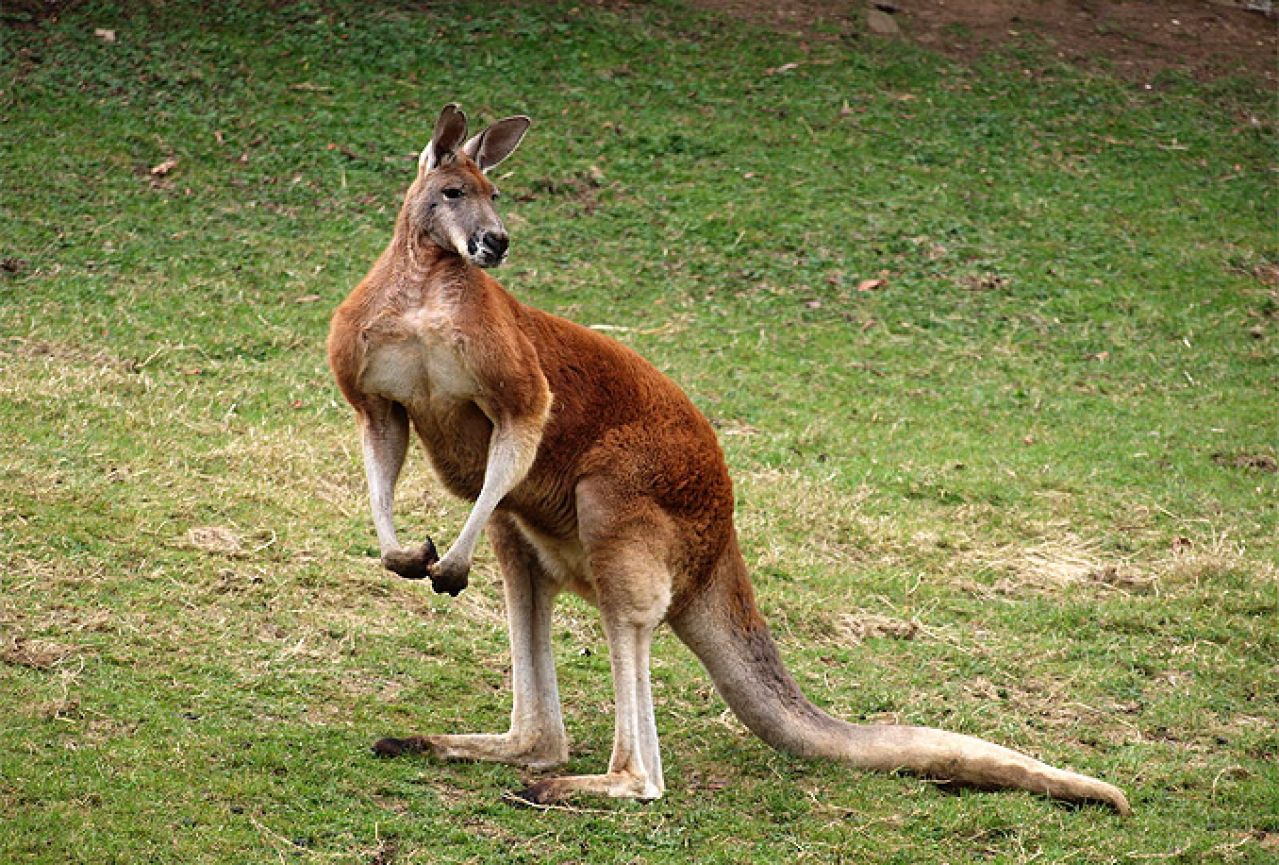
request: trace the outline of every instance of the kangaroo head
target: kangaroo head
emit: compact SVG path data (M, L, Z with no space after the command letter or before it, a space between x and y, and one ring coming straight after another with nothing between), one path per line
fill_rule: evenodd
M466 139L467 123L465 116L453 103L444 107L437 121L431 140L420 156L418 174L405 199L410 221L440 247L454 253L481 267L494 267L504 262L509 244L509 237L494 205L499 193L486 174L510 155L518 146L531 123L528 117L517 116L501 119L470 139Z

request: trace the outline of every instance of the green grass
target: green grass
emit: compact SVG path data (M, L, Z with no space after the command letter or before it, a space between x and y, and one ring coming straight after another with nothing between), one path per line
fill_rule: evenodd
M79 4L51 20L0 9L0 747L0 862L490 862L1264 862L1279 847L1279 474L1279 361L1274 101L1254 83L1173 78L1150 91L1060 66L1031 45L966 66L858 34L799 42L665 3L619 7L288 4L199 12L199 4ZM582 802L578 811L517 811L501 799L522 781L509 767L374 761L366 746L388 732L503 729L509 712L504 628L492 556L482 550L470 590L454 602L379 571L351 418L330 382L322 351L328 315L380 251L439 106L454 99L477 121L525 111L537 122L522 151L499 172L514 249L501 278L521 299L588 324L608 325L678 381L719 427L738 488L738 524L764 609L795 674L812 698L843 717L936 724L992 738L1121 784L1134 800L1132 820L1016 794L945 794L918 780L865 775L774 754L731 720L689 653L663 633L654 670L669 794L656 804ZM612 741L606 651L592 611L565 600L555 634L576 771L598 771ZM417 458L400 488L402 531L451 538L467 510L440 494Z

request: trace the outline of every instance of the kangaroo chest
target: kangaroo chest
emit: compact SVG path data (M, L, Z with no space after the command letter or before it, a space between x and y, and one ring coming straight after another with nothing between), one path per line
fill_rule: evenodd
M479 394L479 384L464 363L462 338L444 317L422 310L405 313L394 322L365 330L366 352L360 380L361 389L404 405L438 475L452 494L471 499L476 497L482 485L493 424L474 401Z
M364 391L396 401L408 407L433 400L458 401L473 399L478 390L477 383L463 361L463 339L445 315L425 309L407 311L393 319L379 321L364 330L362 337L367 343L359 385Z

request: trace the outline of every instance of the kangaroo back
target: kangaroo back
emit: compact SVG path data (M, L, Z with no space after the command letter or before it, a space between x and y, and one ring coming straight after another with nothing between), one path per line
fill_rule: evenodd
M835 759L862 769L886 772L904 771L945 782L987 789L1021 789L1072 802L1102 802L1123 815L1131 811L1122 791L1097 779L1047 765L1019 752L970 736L925 727L889 725L855 725L833 718L809 702L786 670L768 628L757 609L744 562L734 539L720 560L710 584L669 620L674 630L704 664L720 694L743 723L770 746L801 757Z

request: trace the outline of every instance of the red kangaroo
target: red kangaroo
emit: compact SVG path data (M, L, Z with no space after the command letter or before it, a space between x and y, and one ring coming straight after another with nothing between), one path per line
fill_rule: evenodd
M464 588L477 539L486 527L503 579L512 658L513 708L509 732L499 734L427 735L382 739L373 748L382 756L419 752L446 759L501 761L541 771L566 763L568 752L552 650L552 606L559 592L571 589L598 608L607 638L615 693L615 738L605 774L547 777L520 794L528 803L549 803L583 793L653 800L665 790L649 672L651 640L665 620L705 665L719 692L744 724L774 748L807 758L830 758L867 770L902 771L973 787L1022 789L1072 802L1101 802L1126 815L1130 807L1119 788L970 736L923 727L850 724L830 717L807 700L786 670L757 606L733 525L733 490L713 427L678 387L632 350L587 328L521 304L485 271L505 260L509 237L493 205L498 192L487 174L515 150L531 123L527 117L506 117L468 140L464 114L450 104L440 114L385 251L334 315L327 347L336 382L355 410L362 439L373 516L384 566L405 578L430 578L435 590L455 595ZM393 492L412 430L416 431L443 486L475 504L453 546L440 559L432 543L406 549L398 543L392 517Z

